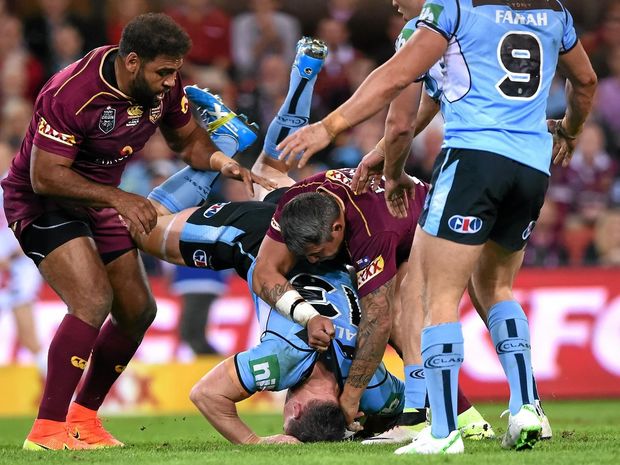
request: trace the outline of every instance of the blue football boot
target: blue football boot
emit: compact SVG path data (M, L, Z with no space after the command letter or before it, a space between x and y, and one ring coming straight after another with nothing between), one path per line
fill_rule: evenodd
M249 123L245 115L237 115L224 104L219 96L211 93L206 89L202 89L196 86L186 86L184 89L187 95L193 113L202 126L208 131L213 141L225 155L231 156L246 149L256 141L259 129L256 123Z
M296 56L293 65L298 71L300 76L301 77L309 80L315 77L320 71L324 63L326 57L328 53L328 49L324 41L305 36L298 41L296 48Z

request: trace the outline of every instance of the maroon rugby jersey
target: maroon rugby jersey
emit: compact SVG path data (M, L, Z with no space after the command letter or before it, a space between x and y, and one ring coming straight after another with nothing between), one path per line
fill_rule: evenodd
M131 155L141 150L160 124L179 129L188 123L191 116L181 80L178 76L174 87L155 108L146 108L138 105L128 96L105 80L102 71L105 57L119 49L115 46L105 46L93 50L84 57L55 74L42 89L35 103L34 114L19 152L13 161L7 178L2 181L7 219L10 224L18 220L31 221L46 210L55 208L55 201L35 194L32 188L30 176L30 159L33 144L41 149L73 160L72 169L91 181L107 185L118 186L124 168Z
M399 265L408 258L417 222L420 215L429 186L420 181L416 184L414 198L409 201L409 215L404 219L398 219L389 214L384 197L384 181L372 191L357 195L350 189L354 170L348 169L332 170L309 177L293 185L281 198L267 234L271 238L279 242L284 242L278 226L282 209L289 200L301 193L319 191L327 192L338 198L344 207L345 221L344 239L350 262L356 268L359 294L362 297L374 291L395 276Z

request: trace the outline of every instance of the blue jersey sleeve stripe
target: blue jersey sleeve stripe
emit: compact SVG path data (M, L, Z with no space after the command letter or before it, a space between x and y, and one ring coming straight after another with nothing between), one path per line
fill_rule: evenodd
M239 354L235 354L234 359L235 371L236 369L237 376L240 383L243 388L248 394L252 395L256 392L251 390L244 384L238 364L238 360L237 358Z
M451 37L451 36L434 25L424 20L419 20L416 24L417 27L421 26L426 27L438 33L444 37L447 41L450 41Z
M565 54L569 52L576 47L579 42L579 39L576 39L573 45L567 48L568 47L563 47L563 50L560 50L559 53L561 55Z

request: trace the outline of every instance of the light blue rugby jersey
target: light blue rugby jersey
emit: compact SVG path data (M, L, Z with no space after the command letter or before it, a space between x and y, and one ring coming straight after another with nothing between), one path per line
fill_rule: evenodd
M430 68L419 80L423 81L424 85L424 90L435 100L439 100L442 93L443 71L443 59L442 59ZM417 27L418 18L414 18L406 23L398 37L395 44L395 50L398 51L414 33Z
M545 111L547 98L558 60L558 55L572 49L578 42L571 15L558 0L426 0L417 27L427 27L443 35L450 42L444 57L445 68L443 84L442 109L445 121L445 147L485 150L505 156L548 174L551 159L552 137L547 131Z
M235 356L236 369L243 387L250 393L262 390L278 391L294 387L305 380L310 374L320 354L307 344L306 329L282 316L253 294L255 305L262 333L260 344ZM335 327L335 336L325 362L335 374L339 384L343 386L350 369L356 341L357 327L361 316L358 298L350 276L346 269L323 264L300 265L289 275L291 282L305 299L323 315L331 318ZM368 414L392 415L400 413L404 406L404 383L387 371L383 363L378 368L360 402L360 409ZM253 266L248 273L248 283L250 290Z

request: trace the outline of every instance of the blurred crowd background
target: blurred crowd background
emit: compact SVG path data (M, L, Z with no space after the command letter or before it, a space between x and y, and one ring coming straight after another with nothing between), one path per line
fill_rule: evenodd
M51 75L82 56L85 52L100 45L118 43L123 26L136 15L149 11L166 12L186 29L194 43L182 72L183 83L207 87L220 94L226 104L259 124L262 134L256 145L240 156L243 164L250 167L262 145L262 136L286 95L295 45L301 35L311 35L326 41L330 52L316 85L311 118L316 121L348 98L373 69L392 55L395 40L405 22L388 0L0 0L0 173L19 147L32 113L32 105L39 89ZM547 198L526 253L525 266L547 267L570 266L620 267L620 0L561 0L574 16L576 28L598 74L599 88L593 114L585 128L570 167L553 169ZM355 166L383 135L384 113L342 135L308 167L293 176L299 178L330 167ZM143 195L179 168L179 163L159 134L130 162L121 187ZM205 306L205 298L214 300L226 287L226 276L212 272L174 269L145 256L149 273L170 276L173 289L183 297L187 306ZM407 172L427 181L442 141L442 122L439 116L413 144ZM548 117L561 118L565 109L564 79L556 76L548 103ZM230 200L244 200L246 195L239 182L222 182L213 196ZM205 311L191 313L180 329L204 328ZM197 353L213 352L201 333L193 343L189 333L184 337Z

